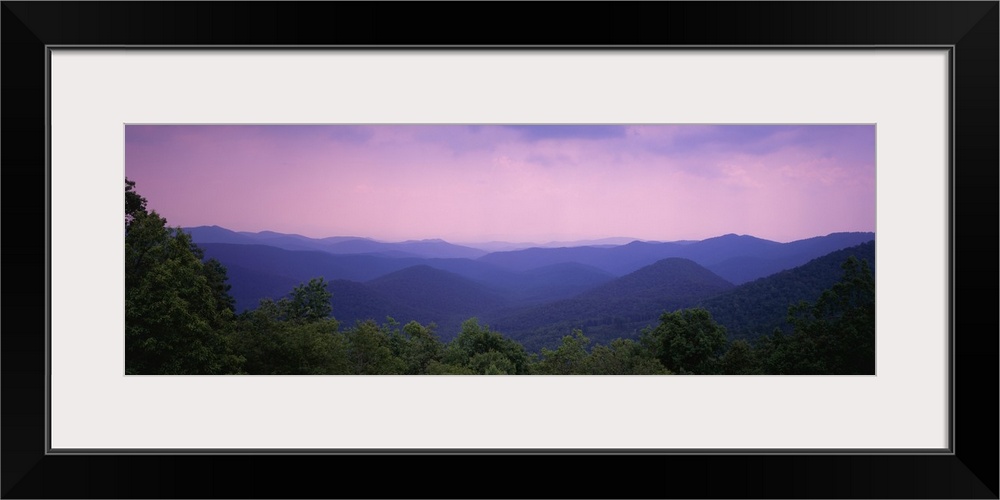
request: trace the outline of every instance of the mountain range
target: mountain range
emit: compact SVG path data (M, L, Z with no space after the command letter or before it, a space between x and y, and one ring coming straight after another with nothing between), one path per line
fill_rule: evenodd
M831 278L817 280L795 275L793 271L817 259L853 248L874 262L874 233L838 233L786 243L733 234L697 241L661 242L637 241L614 245L610 238L597 245L537 247L492 252L466 245L455 245L438 239L388 243L360 237L313 238L265 231L258 233L237 232L211 225L184 229L203 250L206 258L216 258L226 267L238 311L252 310L263 297L281 298L298 285L320 275L329 281L334 315L345 327L366 319L382 321L389 316L402 323L412 320L435 324L443 341L455 336L463 320L476 317L531 349L554 345L574 328L579 328L599 343L621 336L635 337L641 328L655 322L662 311L702 305L724 317L732 337L750 337L768 332L759 328L774 326L775 318L749 321L726 304L747 302L751 296L771 297L770 313L788 306L774 297L773 289L797 289L806 296ZM865 253L865 243L870 243L871 255Z

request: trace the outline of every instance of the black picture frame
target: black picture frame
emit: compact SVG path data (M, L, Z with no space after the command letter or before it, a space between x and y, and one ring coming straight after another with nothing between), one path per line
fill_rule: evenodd
M555 4L553 9L518 3L132 2L4 2L0 11L2 87L4 214L7 238L1 250L10 268L4 298L2 357L2 495L6 498L234 498L389 497L772 498L998 498L997 316L994 307L978 307L975 296L996 305L998 238L998 85L1000 2L680 2ZM335 455L135 454L50 455L46 451L47 253L47 46L247 46L414 45L428 46L590 46L768 46L809 47L951 46L953 71L952 306L953 329L952 454L760 454L594 455L513 453L504 455L398 454ZM367 470L383 477L376 482L365 481Z

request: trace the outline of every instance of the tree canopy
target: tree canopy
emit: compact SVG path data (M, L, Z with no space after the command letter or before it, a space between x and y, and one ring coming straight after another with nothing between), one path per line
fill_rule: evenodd
M242 360L232 352L227 334L231 329L233 317L232 300L226 293L225 270L218 262L205 263L188 235L179 229L168 228L166 220L153 211L146 211L146 200L134 191L134 183L126 179L125 220L125 373L142 374L202 374L225 373L237 370Z
M665 313L660 316L660 324L653 329L648 329L641 335L640 342L668 369L677 374L709 374L716 373L718 360L727 344L726 329L714 322L708 310L700 308L694 308Z

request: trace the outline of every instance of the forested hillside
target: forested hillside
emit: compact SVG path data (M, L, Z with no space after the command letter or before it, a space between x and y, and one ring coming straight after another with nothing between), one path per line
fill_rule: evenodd
M642 329L655 323L662 312L692 306L699 300L730 289L733 285L692 261L679 258L667 258L572 298L489 317L493 324L532 350L537 350L543 347L554 347L565 332L580 329L594 340L603 343L619 338L636 338Z
M744 284L729 291L699 302L698 305L711 311L715 320L726 327L731 339L753 339L773 332L778 329L787 334L791 332L793 326L788 320L788 308L790 304L814 300L838 281L842 274L841 265L850 257L875 263L875 241L860 245L836 251L813 260L801 266Z

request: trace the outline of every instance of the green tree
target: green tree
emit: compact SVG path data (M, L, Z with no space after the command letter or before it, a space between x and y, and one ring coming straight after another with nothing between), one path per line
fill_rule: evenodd
M477 373L470 368L463 366L445 363L437 360L433 360L428 364L427 373L431 375L474 375Z
M825 291L812 303L803 301L788 308L788 322L794 326L791 335L783 335L777 328L773 335L759 338L754 349L761 371L771 374L827 375L834 374L875 374L875 280L867 261L850 256L841 264L842 275L839 281Z
M288 308L293 301L286 297L276 302L271 299L262 299L255 310L244 312L239 318L236 340L239 351L245 358L245 372L252 374L285 375L294 374L340 374L349 373L345 337L338 333L339 323L332 317L289 316ZM304 285L296 289L306 289Z
M457 337L448 344L442 358L444 364L468 368L479 374L484 374L488 371L494 372L498 370L503 371L507 374L525 374L529 373L530 360L523 346L515 341L489 329L488 325L480 325L477 318L471 318L463 322L461 331ZM510 364L499 361L499 356L505 358ZM495 355L488 354L495 351Z
M517 373L514 363L507 357L498 351L491 350L486 352L476 353L468 360L468 366L474 373L486 375L513 375Z
M653 356L638 343L632 340L617 338L607 345L598 345L593 348L583 367L585 373L595 375L663 375L672 373L657 359Z
M328 284L323 277L312 278L308 283L295 287L291 294L291 298L284 304L286 319L294 321L313 322L330 317L332 313L332 306L331 302L332 294L327 288Z
M236 349L245 359L244 369L248 374L261 375L289 374L294 372L290 367L297 365L286 343L289 325L281 319L282 313L277 303L269 298L260 300L258 308L242 313L237 320Z
M645 328L640 337L641 344L667 368L672 372L680 374L712 374L718 371L718 360L727 342L726 329L715 322L708 311L702 307L662 313L659 325L654 329Z
M213 258L205 260L203 250L192 242L191 247L191 251L199 260L203 262L203 273L212 292L218 308L227 310L231 313L235 314L235 299L230 295L231 285L227 284L228 279L227 270L218 260Z
M585 365L589 355L586 348L590 341L580 329L574 329L572 335L563 336L560 346L554 350L541 348L541 359L535 366L535 373L546 375L577 374L585 373L586 369Z
M428 374L431 363L440 360L443 353L443 346L435 334L433 324L426 327L415 321L411 321L402 328L405 336L400 355L406 365L406 374Z
M747 341L740 339L732 342L720 360L720 370L722 374L731 375L739 375L760 374L760 365L758 361L754 350Z
M816 373L839 374L875 374L875 280L867 261L851 256L842 265L843 274L841 280L822 293L814 304L801 303L789 309L789 321L794 327L793 340L799 344L800 356L816 359L812 371Z
M368 320L363 322L359 322L352 328L344 332L347 343L348 373L361 375L386 374L404 374L407 364L393 353L391 335L388 327L378 325L374 320Z
M125 179L125 368L128 374L211 374L239 372L243 359L232 352L231 337L234 318L231 306L232 300L225 291L225 273L221 266L206 266L189 235L178 229L168 228L166 220L153 211L146 211L146 200L134 190L135 182Z
M136 216L140 214L147 215L147 200L135 191L135 181L131 181L125 178L125 226L127 231Z
M770 336L766 335L760 337L755 340L753 345L754 355L760 371L765 374L790 374L796 372L797 356L792 352L793 344L788 336L783 333L780 328L775 328Z
M426 327L415 321L411 321L400 329L399 324L395 319L389 316L380 328L388 340L388 345L393 357L397 358L403 367L399 374L417 375L427 374L430 364L436 360L439 362L443 347L433 331L437 326L433 323Z

